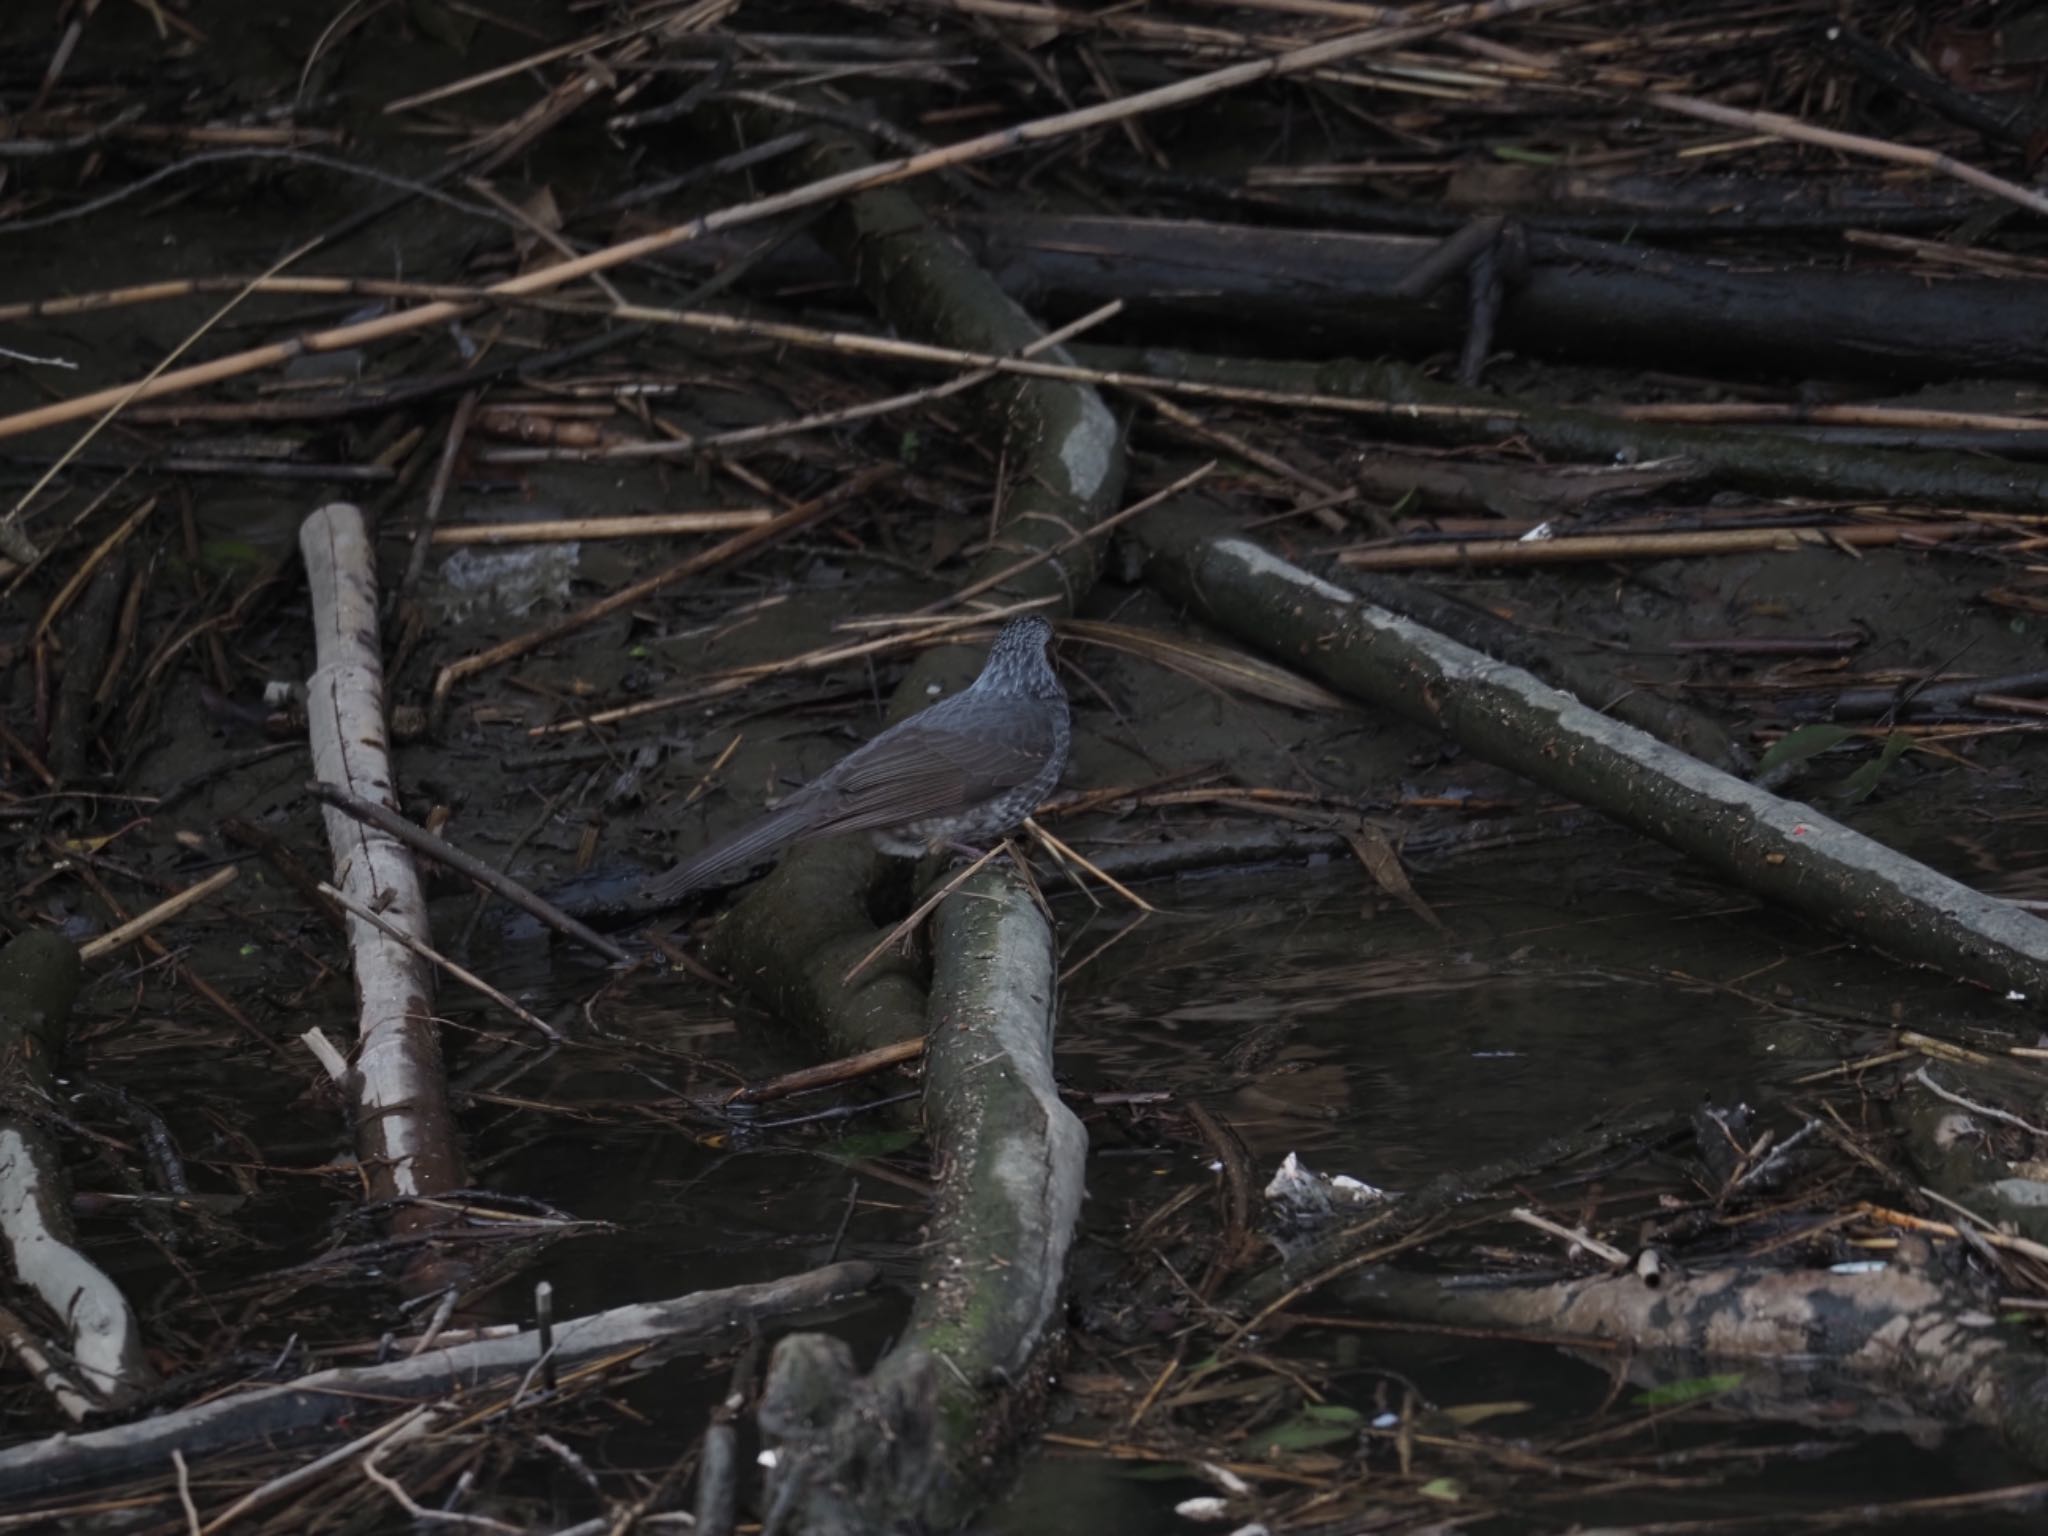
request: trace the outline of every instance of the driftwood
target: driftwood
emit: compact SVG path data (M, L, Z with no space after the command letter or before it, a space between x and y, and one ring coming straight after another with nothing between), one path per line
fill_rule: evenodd
M457 1394L499 1393L533 1373L541 1357L538 1331L515 1329L473 1341L437 1345L426 1352L387 1364L330 1369L274 1385L259 1386L132 1424L48 1439L0 1451L0 1497L19 1498L161 1470L175 1449L191 1459L325 1429L380 1404L398 1405ZM633 1304L555 1325L553 1361L560 1371L623 1355L645 1366L679 1353L716 1351L759 1323L819 1309L872 1287L877 1271L865 1262L846 1262L766 1283L704 1292L658 1302Z
M1933 1058L1901 1088L1888 1107L1891 1120L1903 1131L1902 1150L1921 1180L1964 1209L2006 1230L2048 1245L2048 1182L1998 1153L2000 1136L2017 1136L2028 1149L2039 1146L2038 1136L2017 1129L2038 1123L2039 1084L2025 1078L1987 1089L1950 1065ZM1988 1102L1994 1098L2013 1101L2010 1109Z
M925 1103L929 1138L945 1154L916 1303L905 1333L862 1382L854 1379L843 1343L817 1335L786 1338L774 1351L761 1416L762 1428L781 1449L770 1476L771 1505L802 1512L802 1530L847 1535L948 1526L966 1512L972 1488L961 1476L1001 1451L1002 1430L983 1417L991 1394L1026 1387L1054 1324L1069 1243L1078 1220L1087 1145L1079 1122L1060 1100L1051 1074L1057 973L1051 930L1020 880L1005 872L983 870L940 906L935 922L936 966L925 1067Z
M394 1207L393 1229L404 1236L424 1232L449 1219L427 1202L463 1184L463 1163L443 1076L434 1016L432 971L418 955L358 917L348 919L359 1009L359 1042L354 1061L357 1144L372 1200ZM300 530L317 628L317 667L308 683L308 713L315 777L364 798L396 806L392 770L387 751L382 662L379 656L374 548L358 508L338 502L313 513ZM430 938L424 896L411 855L397 839L331 807L322 812L334 858L334 886L424 943ZM407 1287L426 1292L448 1283L437 1255L425 1248L408 1269Z
M1352 572L1346 582L1364 598L1490 656L1528 668L1562 690L1595 701L1604 712L1719 768L1740 773L1752 765L1749 753L1711 716L1642 688L1625 685L1593 664L1578 662L1554 646L1539 645L1524 630L1440 590L1391 576Z
M2048 1005L2048 925L2007 902L1981 894L1796 802L1781 799L1601 714L1533 677L1379 608L1235 535L1209 535L1213 522L1186 505L1157 514L1138 525L1152 555L1147 577L1205 619L1355 698L1450 735L1476 754L1581 802L1704 863L1746 890L1821 920L1876 948L2030 1000L2034 1009Z
M2032 376L2048 364L2048 340L2031 320L2037 306L2030 288L1995 278L1931 280L1916 274L1821 267L1767 271L1710 263L1665 251L1537 231L1527 237L1527 269L1507 287L1498 328L1504 344L1539 355L1697 366L1715 362L1748 372L1782 370L1805 374ZM1459 345L1466 323L1466 307L1458 294L1422 302L1399 291L1402 279L1440 245L1432 238L1173 220L1004 215L961 226L998 280L1019 300L1055 317L1122 298L1139 333L1161 339L1217 329L1258 336L1268 351L1283 337L1291 350L1421 354Z
M31 928L11 940L0 954L0 1095L7 1105L0 1113L0 1231L16 1282L65 1326L69 1363L79 1379L75 1387L54 1371L37 1372L66 1413L76 1420L95 1410L121 1403L154 1384L155 1376L144 1357L139 1326L121 1290L80 1247L71 1208L72 1190L58 1148L35 1118L34 1105L50 1100L55 1060L60 1053L82 969L78 952L67 940L46 930Z
M1372 421L1375 430L1417 441L1491 444L1512 433L1549 458L1599 463L1684 462L1697 477L1769 495L1808 494L1833 500L1861 498L1969 505L2034 514L2048 498L2048 466L1989 459L1980 454L1882 449L1807 442L1780 432L1739 432L1623 418L1442 384L1405 365L1344 360L1317 364L1221 357L1158 349L1077 344L1071 349L1088 367L1174 379L1206 387L1324 397L1354 419Z
M2018 1454L2037 1467L2048 1467L2048 1369L1988 1309L1989 1298L1969 1295L1936 1273L1925 1243L1908 1237L1889 1266L1855 1273L1731 1267L1688 1273L1667 1267L1532 1286L1466 1287L1382 1268L1342 1277L1327 1292L1349 1307L1442 1325L1520 1330L1648 1352L1630 1369L1647 1384L1727 1362L1744 1362L1744 1413L1758 1417L1805 1418L1815 1412L1814 1376L1857 1381L1872 1433L1960 1419L1993 1429ZM1818 1410L1838 1429L1840 1409L1830 1397Z
M715 959L779 1014L823 1035L842 1054L889 1045L922 1027L923 993L902 966L884 961L847 986L842 978L881 936L867 917L867 895L882 872L881 858L861 838L800 845L729 914L709 945ZM1050 597L1071 606L1092 583L1100 553L1091 541L1021 572L1011 572L1020 555L1050 550L1109 514L1122 485L1124 449L1116 422L1093 389L1051 380L1019 379L992 387L983 404L989 424L1009 442L1010 486L998 543L975 566L969 582L1009 572L995 596L1013 601ZM1043 335L1036 323L995 287L952 239L934 228L908 192L889 188L852 197L820 224L821 238L856 276L872 302L899 330L998 354L1017 354ZM891 704L892 721L928 705L939 688L958 684L968 660L960 651L930 653L911 669ZM836 138L809 149L795 173L825 178L850 174L858 153Z

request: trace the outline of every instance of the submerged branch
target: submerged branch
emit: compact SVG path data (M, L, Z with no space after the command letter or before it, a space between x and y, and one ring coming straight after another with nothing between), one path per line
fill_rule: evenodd
M438 1343L430 1350L387 1364L332 1369L210 1400L180 1411L100 1431L52 1438L0 1451L0 1483L16 1495L104 1482L161 1468L174 1447L193 1458L316 1431L358 1416L377 1401L394 1405L464 1393L499 1392L533 1372L541 1353L537 1329L515 1330L460 1343ZM825 1306L871 1287L877 1272L865 1262L846 1262L761 1284L702 1292L658 1302L637 1303L555 1325L553 1360L563 1372L619 1356L646 1365L650 1354L714 1350L728 1345L737 1331Z

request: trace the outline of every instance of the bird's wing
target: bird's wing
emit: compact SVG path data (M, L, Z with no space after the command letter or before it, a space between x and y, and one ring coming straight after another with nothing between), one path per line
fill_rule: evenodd
M816 831L849 831L891 826L960 810L1029 781L1044 764L1053 747L1049 729L1010 721L971 735L927 725L914 718L846 758L811 787L821 795Z

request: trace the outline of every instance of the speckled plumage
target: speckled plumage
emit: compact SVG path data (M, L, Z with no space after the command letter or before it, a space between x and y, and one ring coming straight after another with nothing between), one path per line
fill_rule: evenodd
M842 832L868 831L884 853L914 857L941 843L989 841L1015 828L1053 790L1063 772L1072 736L1068 702L1046 653L1054 633L1045 618L1031 615L1010 620L998 634L980 673L969 687L886 729L807 785L791 793L768 815L651 881L642 894L651 903L666 903L753 863L789 842Z

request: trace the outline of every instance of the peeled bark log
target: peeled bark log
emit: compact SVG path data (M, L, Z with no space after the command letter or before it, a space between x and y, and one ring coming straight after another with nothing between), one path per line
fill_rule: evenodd
M393 1204L393 1231L413 1235L444 1224L451 1218L428 1203L463 1184L463 1162L447 1097L433 1007L433 976L425 960L366 921L348 918L359 1012L359 1041L355 1058L357 1148L373 1202ZM387 740L382 664L379 652L374 547L357 507L336 502L309 516L300 533L316 625L317 667L308 681L308 714L315 778L398 810ZM333 886L430 945L424 894L409 849L390 835L330 806L322 812L334 858ZM409 1265L405 1284L416 1292L437 1289L450 1279L430 1250Z
M1390 1270L1365 1271L1334 1281L1329 1294L1348 1307L1440 1325L1527 1330L1553 1340L1576 1335L1611 1349L1617 1340L1643 1355L1634 1373L1649 1386L1726 1362L1744 1362L1746 1397L1737 1407L1747 1415L1824 1423L1839 1433L1843 1403L1815 1385L1838 1380L1863 1390L1850 1400L1874 1432L1962 1420L1989 1428L2036 1468L2048 1468L2048 1370L2022 1332L1999 1323L1984 1297L1973 1296L1937 1273L1924 1242L1909 1237L1885 1269L1856 1273L1729 1267L1694 1273L1663 1269L1655 1281L1631 1272L1536 1286L1458 1286Z

